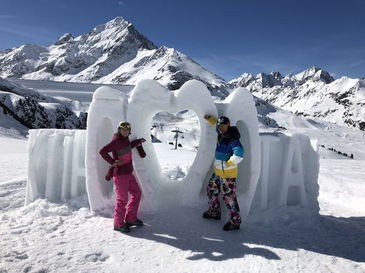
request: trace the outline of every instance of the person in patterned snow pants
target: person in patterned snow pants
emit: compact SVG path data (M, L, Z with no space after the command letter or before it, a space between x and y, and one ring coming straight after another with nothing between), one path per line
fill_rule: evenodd
M236 188L236 180L238 173L238 168L237 164L242 161L244 153L244 149L240 141L240 134L236 126L230 126L230 121L228 117L222 116L217 120L217 118L211 115L205 115L204 118L212 125L217 124L218 139L215 154L214 167L214 171L208 183L207 190L209 209L203 213L203 218L221 220L221 212L219 199L219 195L221 194L228 210L229 218L228 222L223 226L223 230L227 231L232 230L239 229L241 224L240 209L237 201Z

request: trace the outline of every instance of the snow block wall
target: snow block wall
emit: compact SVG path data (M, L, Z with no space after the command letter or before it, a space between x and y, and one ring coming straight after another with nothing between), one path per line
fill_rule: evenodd
M300 134L290 135L282 133L260 133L261 151L261 167L260 177L253 202L251 205L251 213L257 213L265 210L283 206L296 205L307 207L317 214L319 211L318 195L319 193L318 179L319 167L319 157L317 143L312 143L308 137Z
M319 159L315 144L311 143L307 137L302 135L268 134L259 134L256 108L251 94L244 88L240 88L231 93L224 101L214 102L204 83L194 80L187 82L178 91L169 91L156 81L145 80L138 83L130 94L126 95L109 87L100 87L94 93L92 102L90 106L86 132L73 130L31 130L29 140L29 170L26 198L27 203L38 198L46 198L52 201L61 202L86 193L91 210L103 214L111 214L115 202L113 183L106 182L104 177L109 165L100 157L99 151L111 138L121 120L128 120L132 125L131 140L143 137L150 140L150 129L154 115L163 111L174 113L188 109L194 111L199 119L201 132L198 152L185 178L180 182L172 181L162 173L156 153L151 141L147 141L143 145L148 155L142 159L133 148L133 161L135 172L143 194L141 207L151 210L171 204L204 206L207 202L206 185L211 174L217 135L215 128L204 119L204 115L208 113L216 116L225 115L231 119L231 124L237 126L241 134L241 141L245 148L244 160L239 164L239 176L237 180L238 198L243 218L252 213L259 213L264 210L290 205L301 205L319 212L318 199L318 183Z
M45 198L53 202L63 202L72 198L86 194L85 163L85 152L86 130L40 129L29 130L28 155L28 179L26 189L26 196L25 203L27 204L38 198Z

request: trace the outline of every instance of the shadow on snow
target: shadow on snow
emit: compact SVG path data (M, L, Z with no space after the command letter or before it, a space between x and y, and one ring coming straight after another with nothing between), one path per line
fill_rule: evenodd
M295 251L302 249L316 253L339 257L358 262L365 262L365 217L336 218L332 216L312 215L309 219L300 216L281 218L271 222L243 223L240 230L226 232L221 229L225 221L208 220L201 217L202 211L190 208L177 208L173 211L170 207L168 211L161 211L151 214L142 213L145 226L141 228L133 228L128 236L133 236L166 244L191 253L187 259L192 260L205 259L217 261L239 258L249 255L261 256L266 259L277 260L281 259L271 248L285 249Z

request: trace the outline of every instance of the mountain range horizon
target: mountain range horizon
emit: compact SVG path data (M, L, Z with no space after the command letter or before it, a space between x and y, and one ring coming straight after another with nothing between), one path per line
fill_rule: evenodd
M141 35L141 38L146 40L146 48L151 49L157 49L158 47L151 41L142 34L139 33L135 28L133 24L129 22L121 16L118 16L113 19L109 21L104 24L99 25L93 28L88 34L84 34L77 37L76 38L82 37L91 33L96 32L102 29L105 29L117 26L119 28L129 28L136 32L137 34ZM55 41L53 45L47 46L50 47L56 45L61 45L71 40L75 39L72 33L64 33ZM267 75L278 73L283 74L279 70L275 70L268 72L252 73L248 71L243 71L240 76L230 79L226 79L224 80L231 81L235 80L241 77L245 74L256 75L262 74ZM30 44L25 44L20 46L6 49L6 50L0 52L1 56L20 48L30 46L35 46L48 47L46 46ZM309 67L301 72L297 73L291 72L287 75L299 74L303 72L314 68L318 70L322 70L329 74L331 74L324 69L315 65ZM169 48L163 44L161 47ZM347 75L342 75L336 78L339 78ZM365 79L365 76L360 78L361 79ZM330 76L335 78L333 75ZM171 48L171 49L176 50L172 48ZM4 77L4 75L1 76Z
M235 88L244 87L257 97L267 101L276 106L299 115L315 117L365 130L365 114L362 109L364 105L365 79L352 79L344 76L336 80L329 72L314 66L299 73L282 76L280 72L260 73L253 75L244 71L238 78L227 81L218 75L210 71L182 52L164 45L158 47L135 28L132 23L119 16L110 21L95 27L87 33L73 38L71 33L66 33L60 37L51 46L31 45L25 45L0 52L0 78L15 78L31 80L46 80L63 82L134 85L142 79L154 79L170 90L177 90L186 82L193 79L203 82L214 97L222 99L229 95Z

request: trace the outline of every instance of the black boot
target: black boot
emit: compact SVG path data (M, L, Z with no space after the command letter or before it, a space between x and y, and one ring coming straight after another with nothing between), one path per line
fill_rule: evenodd
M223 227L224 232L225 231L236 230L240 229L240 223L233 223L231 221L227 222Z
M139 227L144 225L143 221L139 219L135 219L137 220L133 222L127 222L127 225L130 227L136 226Z
M128 225L126 224L122 225L124 226L118 227L114 226L114 230L117 231L124 233L129 233L130 231L130 229Z
M203 213L203 218L208 219L212 219L219 220L221 219L221 215L220 212L213 212L209 210Z

